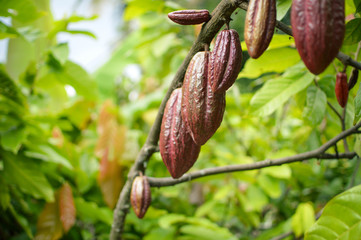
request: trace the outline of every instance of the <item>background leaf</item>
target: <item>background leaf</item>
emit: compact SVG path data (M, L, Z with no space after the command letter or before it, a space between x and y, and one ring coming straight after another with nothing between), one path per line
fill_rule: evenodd
M245 64L244 68L237 77L240 78L255 78L265 73L271 72L275 72L279 73L284 71L287 68L297 63L300 59L299 55L296 49L286 48L281 48L277 49L273 49L265 52L257 59L249 59Z
M307 72L298 72L291 75L286 74L280 77L274 79L268 80L265 84L254 96L251 101L251 105L254 110L255 114L262 116L266 116L274 112L278 108L284 104L288 99L304 89L311 83L313 79L313 75Z
M361 200L361 184L348 190L338 195L328 202L325 207L320 217L317 221L307 232L305 236L305 240L310 240L323 238L324 239L357 239L361 234L361 208L359 204L358 204Z
M359 43L357 42L361 41L361 18L357 18L353 19L346 24L346 29L345 33L344 44L350 45L352 44Z
M327 103L327 98L325 93L319 88L313 85L311 85L307 90L307 104L303 115L306 117L315 125L319 124L321 122L325 115Z
M300 236L306 232L315 222L315 215L313 207L311 203L301 203L297 208L295 215L292 218L292 228L296 236Z
M2 150L1 154L3 155L4 165L4 175L7 179L9 181L18 186L23 192L31 195L36 198L44 199L47 201L54 201L53 190L45 177L42 173L38 171L38 165L33 161L29 159L20 159L12 154L8 152L3 152Z

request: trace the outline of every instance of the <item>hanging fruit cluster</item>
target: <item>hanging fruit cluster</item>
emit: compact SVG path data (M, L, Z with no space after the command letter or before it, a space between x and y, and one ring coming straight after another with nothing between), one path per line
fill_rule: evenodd
M226 92L234 83L241 69L242 51L238 34L235 30L229 29L227 21L227 29L220 32L216 39L213 51L208 51L208 46L202 51L194 55L187 68L182 88L178 88L173 91L166 105L162 121L159 142L160 153L164 163L173 178L179 178L193 166L199 155L201 148L214 134L221 124L226 104ZM323 72L336 56L341 47L345 31L344 14L344 0L293 0L291 14L291 23L297 49L302 59L309 71L316 75ZM244 37L250 57L258 59L268 47L272 39L276 24L276 0L250 0L245 21ZM146 177L141 176L134 179L131 195L131 203L138 217L142 218L150 204L150 195L149 184ZM204 23L210 20L211 16L208 10L183 10L172 12L168 14L169 19L176 23L183 25L191 25ZM348 84L346 73L338 73L335 90L338 102L343 108L346 104L349 90L356 83L358 71L354 70L352 78Z

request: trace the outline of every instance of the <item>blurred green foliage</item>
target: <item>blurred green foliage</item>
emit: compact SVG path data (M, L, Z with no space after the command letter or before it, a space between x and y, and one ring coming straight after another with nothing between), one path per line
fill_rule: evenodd
M86 18L75 14L58 21L53 20L48 0L0 0L0 16L12 19L9 25L0 18L0 39L9 39L7 61L0 65L0 239L7 239L93 239L108 239L112 221L112 209L128 171L145 140L156 115L160 103L172 79L195 39L199 28L191 26L178 26L167 19L167 12L185 8L198 8L213 9L218 1L195 1L127 0L123 10L124 34L109 60L92 75L68 58L69 48L67 43L57 43L57 33L64 32L94 37L91 32L69 29L72 23L80 21L92 21L95 17ZM126 220L124 239L174 239L185 240L196 239L248 239L267 240L292 230L297 236L303 235L315 221L314 214L319 212L332 197L361 182L360 160L333 160L323 161L313 160L257 170L210 176L176 186L152 189L152 204L144 219L138 220L132 210ZM202 150L198 160L191 171L212 167L256 162L261 160L284 157L315 149L340 132L341 124L335 113L327 105L327 100L341 113L334 92L336 70L342 69L342 64L336 60L324 73L317 77L308 72L299 57L292 38L277 31L268 50L257 60L249 58L243 42L244 65L235 84L227 93L227 107L222 125ZM66 183L70 184L76 213L76 222L67 233L61 225L60 218L64 212L56 204L60 202L59 189ZM347 0L347 13L356 13L356 19L348 22L346 40L342 51L354 57L361 31L353 31L356 26L352 21L360 21L360 0ZM357 84L349 98L346 119L347 128L361 119L361 89ZM158 152L151 157L145 175L157 177L169 176L160 156ZM238 9L232 17L231 27L238 31L242 41L245 12ZM289 23L290 0L277 0L278 19ZM361 154L360 136L347 138L350 148ZM125 71L131 65L141 70L141 79L136 81ZM358 201L334 201L326 206L325 211L337 203L354 206ZM323 220L313 225L310 235L316 232L315 228L327 220ZM76 91L75 97L67 93L69 86ZM339 152L345 151L341 141L337 146ZM44 224L52 227L41 228ZM345 213L346 218L353 213ZM348 75L352 68L347 68Z

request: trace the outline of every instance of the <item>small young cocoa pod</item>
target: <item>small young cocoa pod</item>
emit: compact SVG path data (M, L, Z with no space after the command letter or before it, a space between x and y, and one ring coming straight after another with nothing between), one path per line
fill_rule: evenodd
M138 218L143 218L151 202L151 195L150 186L146 176L141 175L134 178L131 191L131 204L135 213L136 214Z
M168 14L168 18L174 22L183 25L194 25L203 23L208 21L211 17L208 10L204 9L202 10L181 10L172 12Z
M242 51L238 34L235 30L223 30L217 35L215 46L212 53L210 53L210 58L208 70L208 82L211 88L214 93L219 93L224 92L233 85L237 77L241 67L242 57Z
M178 88L173 91L166 105L162 121L159 143L160 153L164 163L173 178L179 178L193 166L198 157L201 147L194 142L183 120L182 121L181 111L182 89Z
M261 56L268 47L271 41L274 32L276 21L276 0L250 0L245 20L245 27L244 34L245 42L247 46L248 52L251 57L256 59Z
M324 71L331 62L333 61L342 45L345 31L345 17L344 0L294 0L292 4L291 15L291 22L293 35L295 39L296 47L302 59L309 71L316 75Z
M351 74L351 76L349 80L348 87L349 91L350 90L356 85L358 78L359 73L358 69L354 68Z
M209 57L210 53L208 52L198 52L192 59L187 69L184 80L182 89L182 116L188 128L195 143L199 145L205 144L213 135L221 124L225 108L225 92L217 93L213 93L207 79Z
M340 72L342 73L337 73L336 80L335 88L335 92L338 102L342 108L344 108L347 102L348 96L348 90L347 77L346 73L344 73Z

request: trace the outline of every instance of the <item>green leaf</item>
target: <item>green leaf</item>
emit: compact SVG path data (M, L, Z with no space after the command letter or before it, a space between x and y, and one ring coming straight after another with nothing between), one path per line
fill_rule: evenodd
M67 43L61 43L52 48L52 53L55 59L57 59L63 66L68 59L69 52L69 48Z
M24 98L20 91L14 82L7 74L3 68L4 67L0 67L0 96L2 95L21 105L25 104L24 103Z
M166 228L168 229L160 228L157 228L153 229L142 239L147 240L165 240L174 239L175 234L176 232L176 228Z
M43 15L44 14L38 11L36 6L32 0L15 0L17 1L9 0L0 0L0 16L9 17L11 17L19 21L24 23L27 22L31 22L35 20L39 17Z
M258 177L257 181L260 186L265 193L272 198L279 198L282 193L280 182L279 180L270 176L266 174L262 174Z
M233 240L238 239L232 235L229 231L228 229L219 227L217 228L208 228L203 226L189 225L185 225L180 228L180 232L183 234L190 236L194 239L205 240L217 240L221 239L228 240Z
M322 91L326 94L327 98L334 99L335 99L335 84L336 78L335 74L331 75L326 75L319 79L318 81L318 85Z
M294 44L294 38L284 34L274 34L270 43L267 49L267 51L274 49L282 48L290 46ZM242 50L245 51L247 50L247 46L244 40L241 43Z
M65 30L63 31L71 34L80 34L84 35L89 36L95 39L97 38L92 32L84 30Z
M346 24L346 28L344 42L345 45L351 45L359 42L360 40L361 42L361 18L356 18L354 19L353 19Z
M100 207L94 202L86 202L84 199L80 198L75 198L74 200L78 217L83 220L85 221L89 221L93 223L95 223L98 221L104 222L110 226L112 224L113 220L113 216L112 211L108 208Z
M360 84L357 94L354 100L355 110L355 114L354 123L358 122L361 118L361 84Z
M337 239L342 240L355 239L359 239L361 235L361 208L360 204L361 198L361 184L338 195L329 201L326 205L323 211L321 216L313 226L307 231L305 236L305 240L328 239Z
M0 41L1 39L10 38L14 38L19 36L18 32L13 28L6 25L2 22L0 20Z
M184 222L186 220L186 216L179 214L167 214L163 216L159 219L159 226L163 228L168 228L172 226L174 224L180 222Z
M292 4L292 0L277 0L277 20L282 20L282 19L286 14L290 8Z
M289 67L300 61L300 57L296 49L288 48L276 48L278 49L273 49L265 52L262 56L256 59L249 58L245 64L244 68L239 75L238 78L256 78L265 73L274 72L278 73L282 72Z
M295 213L292 218L292 228L296 236L298 237L305 233L315 222L315 215L313 207L314 206L310 203L301 203L297 208Z
M354 2L355 7L356 9L356 13L360 13L361 11L361 0L353 0Z
M0 173L0 187L1 185L0 192L0 205L1 209L6 210L8 207L10 203L10 197L9 190L8 186L4 180L3 176Z
M16 221L21 227L24 231L28 237L29 239L33 239L33 236L30 225L28 221L24 216L17 213L12 205L11 206L10 204L9 209L11 213L11 214Z
M245 202L245 210L248 211L256 211L261 212L265 205L266 206L269 202L268 198L265 194L260 188L254 185L250 185L247 187L246 194L248 201Z
M77 64L70 61L67 61L64 65L64 70L61 72L56 74L57 80L64 84L68 84L70 85L76 90L77 94L82 96L89 100L96 100L97 96L96 88L96 84L95 82L82 67Z
M67 159L58 152L57 153L56 149L49 145L41 144L28 144L26 145L29 147L29 151L25 151L25 155L32 158L40 159L44 161L51 162L62 165L63 166L69 169L73 169L73 167Z
M129 2L128 0L128 5L125 10L124 16L124 20L127 21L131 20L144 14L151 11L161 11L164 7L165 2L161 0L151 0L147 1L139 0L130 0Z
M40 199L44 199L47 201L54 201L54 194L52 188L43 174L39 169L38 164L33 161L29 159L24 159L18 155L16 156L8 152L1 151L4 162L4 175L6 179L14 184L25 193L29 194L36 198Z
M311 85L307 90L307 103L303 116L307 118L313 125L316 125L320 123L323 119L325 115L327 103L327 98L325 93L319 88L313 85Z
M286 102L290 98L305 88L311 83L313 79L313 75L311 73L302 71L302 72L297 71L293 72L290 68L289 72L280 77L267 81L261 89L257 91L251 100L251 105L254 110L254 113L260 116L266 116L272 113Z
M26 128L22 126L21 127L17 127L10 130L1 134L1 143L2 147L6 150L11 151L16 154L18 151L21 145L25 139L26 137Z
M267 174L275 178L282 179L290 179L292 174L290 167L286 165L282 165L280 166L273 166L262 169L262 172Z

